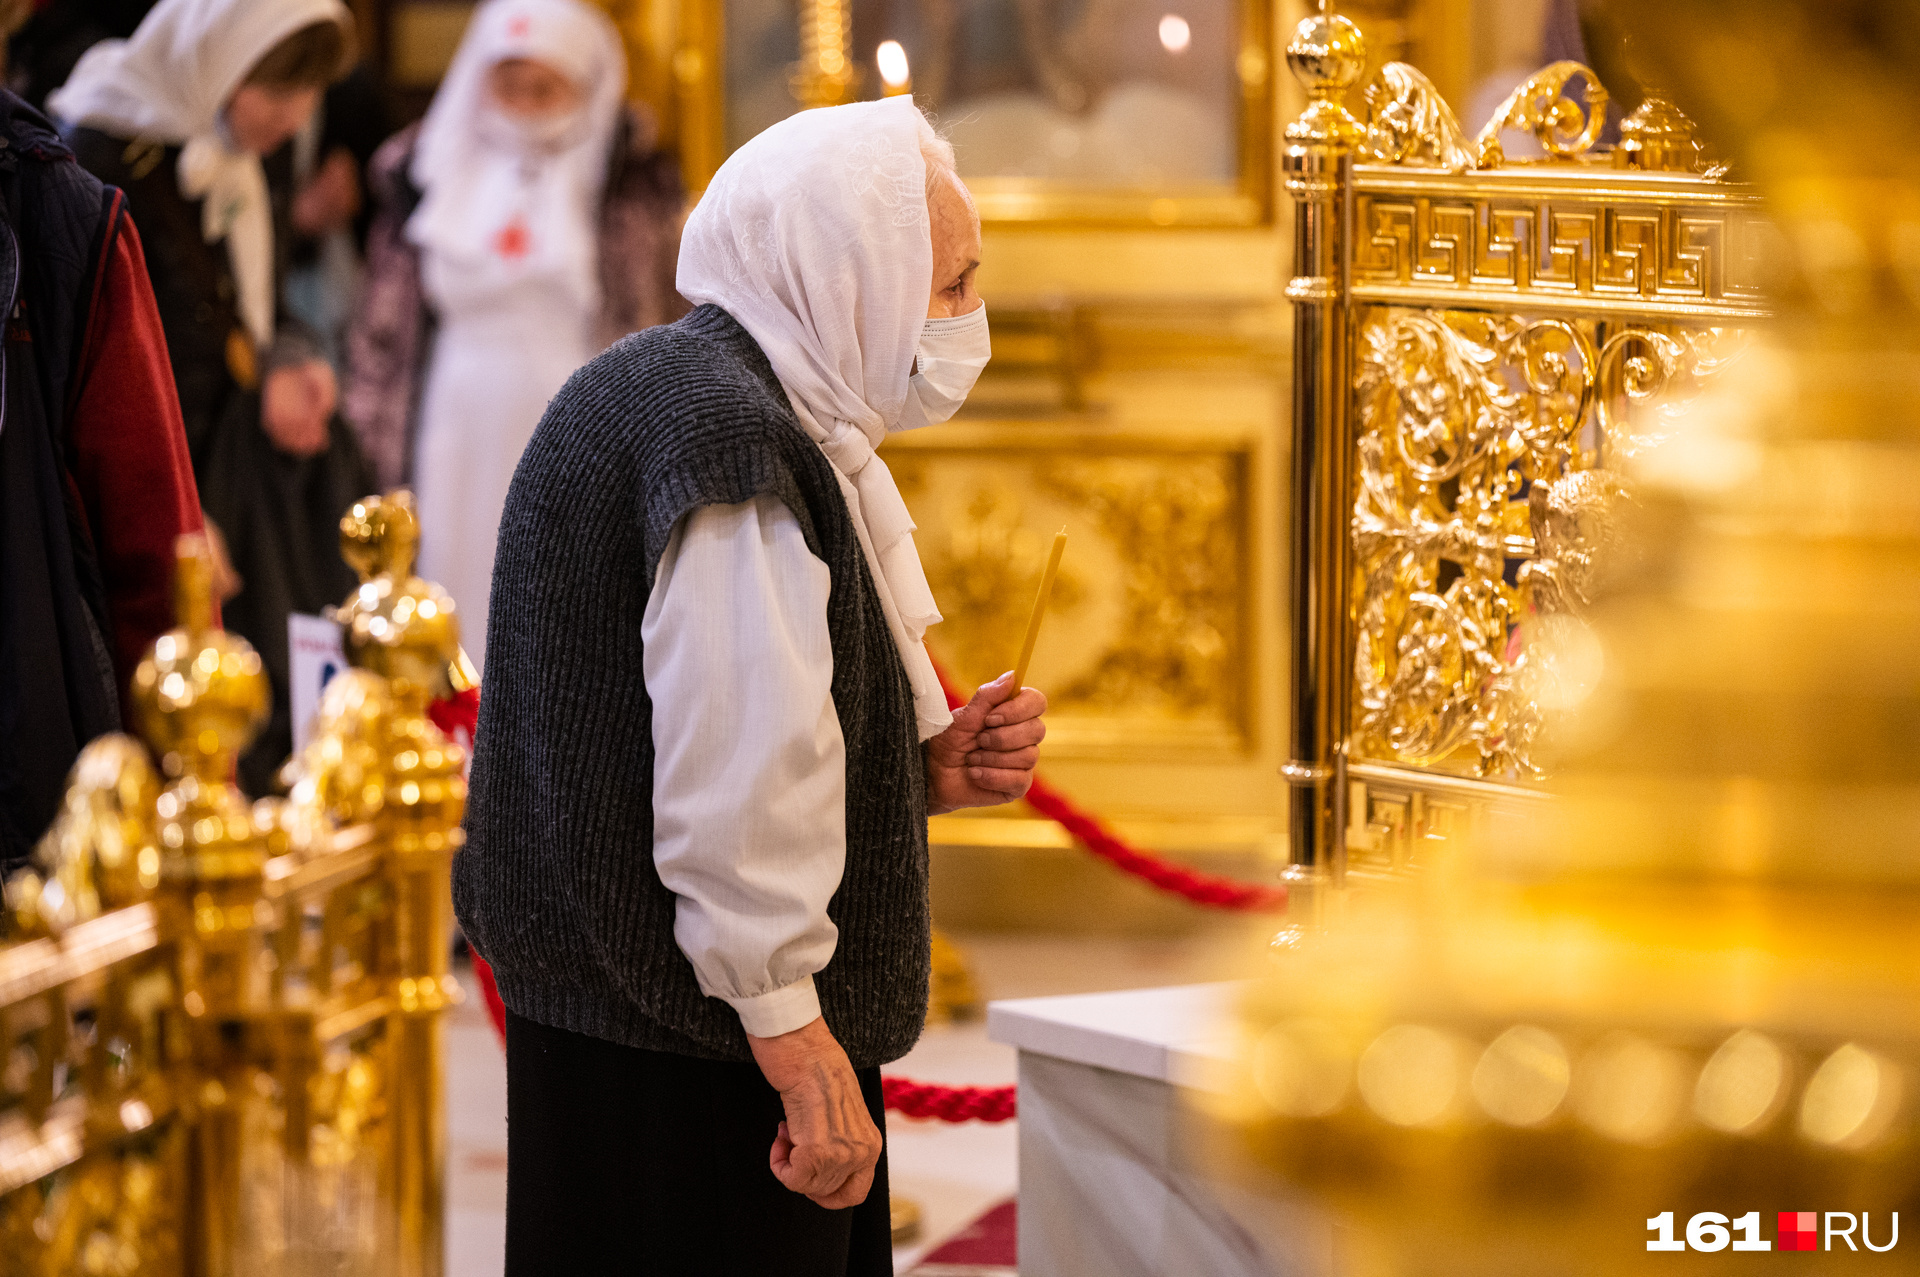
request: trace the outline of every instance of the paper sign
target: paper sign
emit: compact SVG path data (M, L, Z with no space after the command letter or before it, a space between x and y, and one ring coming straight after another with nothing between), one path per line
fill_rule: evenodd
M294 754L299 754L311 738L323 688L334 676L348 667L339 624L324 617L295 613L289 615L290 695Z

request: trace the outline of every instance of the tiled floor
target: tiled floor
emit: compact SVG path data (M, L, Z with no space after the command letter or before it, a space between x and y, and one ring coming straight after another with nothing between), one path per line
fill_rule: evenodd
M449 1059L448 1277L494 1277L501 1272L505 1197L505 1070L500 1048L471 984L468 1001L452 1015L447 1036ZM959 936L986 997L1018 997L1188 983L1248 974L1248 948L1214 939L1147 940L1029 935ZM916 1243L896 1249L896 1271L905 1271L921 1255L1016 1189L1017 1124L951 1124L889 1117L888 1134L894 1194L912 1199L922 1210L923 1230ZM886 1071L918 1080L950 1084L1001 1085L1015 1081L1014 1051L987 1041L983 1024L932 1027L912 1053Z

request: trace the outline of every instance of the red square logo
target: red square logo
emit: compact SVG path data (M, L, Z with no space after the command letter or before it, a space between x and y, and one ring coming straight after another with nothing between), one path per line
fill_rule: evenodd
M1779 1212L1778 1217L1778 1234L1776 1249L1782 1251L1814 1251L1818 1249L1818 1212Z

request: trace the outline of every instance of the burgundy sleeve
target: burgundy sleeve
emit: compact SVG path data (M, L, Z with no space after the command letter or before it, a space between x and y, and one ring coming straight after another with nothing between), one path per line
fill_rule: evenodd
M203 519L164 336L138 235L130 218L123 216L103 257L78 372L70 428L74 478L98 556L111 617L115 670L123 690L152 642L175 624L171 587L177 537L202 528Z

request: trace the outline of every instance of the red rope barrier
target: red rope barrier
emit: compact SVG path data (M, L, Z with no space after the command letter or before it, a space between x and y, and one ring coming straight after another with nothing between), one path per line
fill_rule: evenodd
M1035 775L1025 800L1034 810L1063 827L1089 851L1123 871L1160 889L1205 906L1238 911L1274 911L1285 907L1288 895L1284 886L1249 883L1191 870L1130 846L1101 822ZM956 710L968 702L958 693L946 670L936 662L935 667L950 707Z
M989 1088L968 1086L950 1087L916 1082L896 1076L884 1076L882 1082L885 1108L911 1118L930 1118L955 1123L976 1120L992 1124L1016 1118L1017 1087L1011 1086Z

